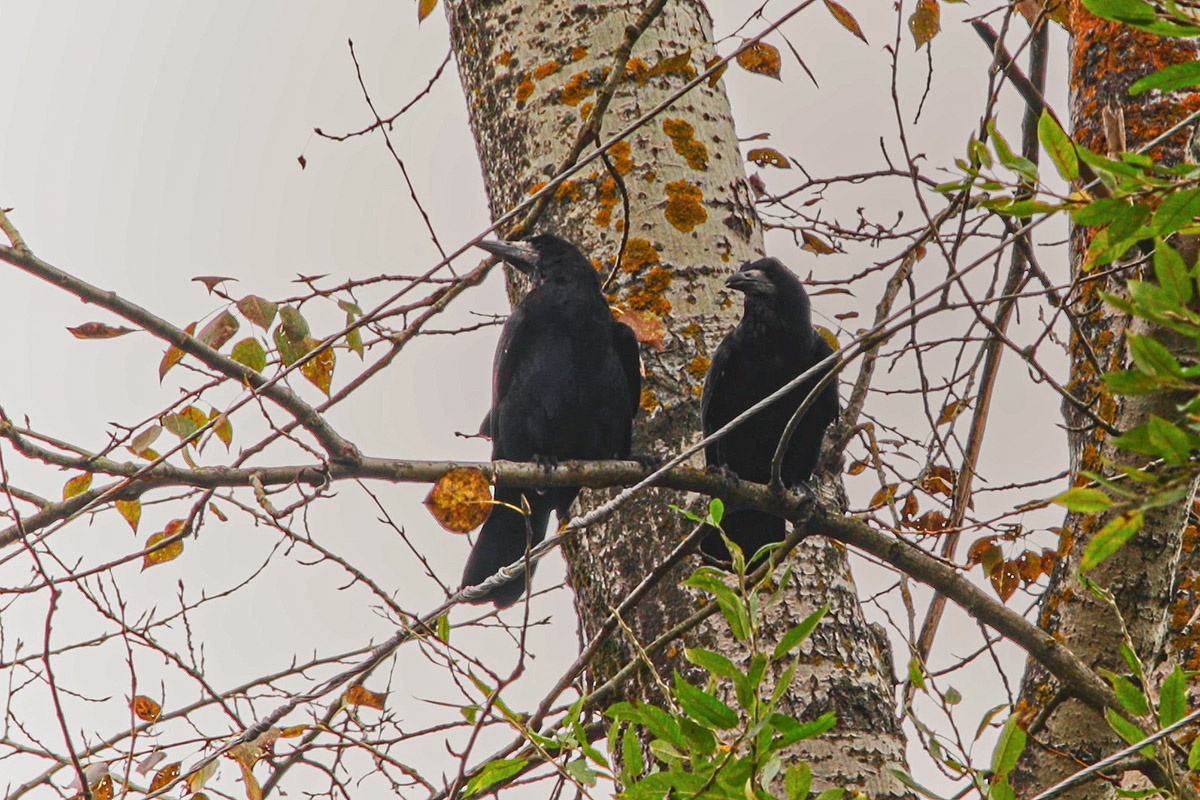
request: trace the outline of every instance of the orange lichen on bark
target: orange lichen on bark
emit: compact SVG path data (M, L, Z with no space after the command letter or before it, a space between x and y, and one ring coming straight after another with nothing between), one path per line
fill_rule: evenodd
M641 81L649 73L650 67L641 57L635 57L626 62L626 76Z
M594 222L601 227L606 227L611 223L612 211L619 199L617 184L612 177L608 175L600 184L597 190L597 201L601 204L594 217Z
M691 359L685 369L691 377L696 380L701 380L707 374L711 361L707 356L701 355L697 355Z
M547 185L547 181L536 181L529 189L527 194L532 195L539 191Z
M532 80L527 77L517 86L516 98L520 102L524 102L530 97L535 89L535 85Z
M595 89L588 84L588 72L581 72L574 75L563 87L561 93L561 102L567 105L574 106L578 105L587 97L594 94Z
M698 186L685 180L680 180L665 184L665 192L668 199L664 213L666 218L674 227L682 232L687 233L707 220L707 213L702 204L703 195Z
M536 80L541 80L559 71L561 67L557 60L552 60L541 65L534 69L533 76Z
M640 402L639 403L641 409L646 412L652 412L658 407L659 403L658 399L653 389L648 386L643 386L641 390Z
M498 65L508 67L513 61L513 54L511 50L504 50L496 56L495 60Z
M582 120L587 120L590 116L595 106L594 102L584 102L580 107L580 115Z
M614 144L608 151L613 164L614 169L621 175L626 175L633 169L634 165L631 155L631 145L627 138Z
M685 120L668 118L663 120L662 127L665 134L669 137L676 152L681 155L692 169L699 170L706 170L708 163L708 153L706 145L695 138L695 130L693 125Z
M648 240L636 237L631 237L626 244L620 268L627 273L635 273L646 267L655 265L660 262L659 252Z
M581 46L576 46L572 48L570 55L573 61L579 61L586 57L588 53L588 48Z
M556 199L565 199L572 202L578 202L582 197L582 193L578 181L570 180L564 180L557 188L554 193Z

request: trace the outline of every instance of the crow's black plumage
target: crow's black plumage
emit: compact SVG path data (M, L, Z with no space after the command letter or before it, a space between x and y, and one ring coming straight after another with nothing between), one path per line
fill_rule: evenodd
M492 406L480 429L493 440L492 460L534 461L552 465L559 460L626 458L631 452L632 422L640 401L640 369L637 340L631 328L612 319L596 270L575 245L552 234L540 234L525 242L480 242L480 246L528 274L535 284L504 325L494 362ZM496 488L495 500L520 509L523 495L530 511L528 517L502 504L494 506L467 561L462 580L463 587L478 584L524 555L527 542L535 544L543 540L551 509L563 520L580 487L545 489ZM514 603L524 594L525 580L512 580L474 602L493 602L502 607Z
M832 348L812 326L810 301L799 279L775 258L746 263L725 284L745 294L745 310L741 320L716 349L705 383L702 401L702 426L706 436L833 353ZM707 465L723 468L750 482L768 483L771 461L788 421L825 372L821 372L705 448ZM838 414L836 381L823 388L796 428L781 463L781 480L785 486L794 487L809 479L816 464L825 430ZM728 509L721 524L728 537L743 549L747 560L764 545L784 539L785 520L753 509ZM701 550L711 557L727 560L730 554L715 529L701 543Z

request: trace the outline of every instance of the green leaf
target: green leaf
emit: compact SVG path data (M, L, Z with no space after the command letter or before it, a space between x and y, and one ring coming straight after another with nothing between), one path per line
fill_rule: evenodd
M1130 354L1137 366L1146 374L1156 377L1169 377L1182 378L1182 367L1171 353L1159 342L1148 336L1129 334L1127 338Z
M1165 197L1155 213L1152 227L1157 236L1165 237L1191 223L1200 212L1200 187L1176 192Z
M1007 776L1003 776L992 784L987 793L988 800L1016 800L1015 792L1008 781Z
M1108 509L1112 502L1110 497L1101 490L1087 487L1074 487L1052 499L1052 501L1064 506L1070 511L1085 513L1099 513Z
M674 677L674 694L683 711L694 719L712 728L727 729L737 725L739 718L737 712L715 697L694 686L686 680L676 671Z
M1127 200L1114 197L1103 197L1094 200L1085 206L1073 210L1069 213L1073 221L1079 225L1091 227L1109 224L1117 219L1131 207Z
M915 656L910 659L908 666L908 680L915 688L925 690L925 677L923 668L919 659Z
M600 774L592 769L584 759L579 759L574 761L568 762L565 766L565 771L580 784L590 787L595 786L598 778Z
M740 641L747 641L750 629L750 618L744 602L736 593L719 578L705 571L701 567L681 584L706 591L714 595L722 613L728 622L732 633Z
M1200 448L1200 438L1155 415L1151 415L1150 419L1145 425L1151 446L1159 455L1171 463L1179 465L1186 463L1193 451Z
M1121 213L1109 224L1107 236L1114 248L1123 243L1141 229L1142 226L1151 215L1151 210L1149 206L1143 203L1136 203L1132 205L1125 206L1126 210Z
M1032 183L1038 183L1038 173L1036 165L1028 159L1013 153L1007 142L997 130L993 119L988 119L987 128L992 137L993 146L1001 163Z
M1144 516L1141 510L1135 509L1115 516L1088 542L1079 567L1080 571L1087 571L1098 565L1120 549L1142 527Z
M769 715L769 720L779 734L770 747L775 750L788 747L797 742L806 739L814 738L823 734L835 727L837 720L835 712L826 712L815 720L805 723L800 723L791 717L783 714L776 713Z
M1078 158L1073 143L1047 109L1043 111L1038 123L1038 136L1041 143L1052 160L1061 176L1069 183L1079 178Z
M778 659L789 653L802 642L808 638L830 607L830 602L827 603L800 623L790 629L782 638L774 649L772 659Z
M1134 96L1151 89L1157 89L1167 92L1186 87L1200 84L1200 62L1191 61L1183 63L1170 65L1137 81L1129 87L1129 93Z
M1111 708L1105 708L1105 717L1114 731L1129 744L1136 745L1147 737L1137 726L1125 719ZM1138 752L1147 757L1153 757L1153 746L1146 746Z
M309 325L299 310L293 306L287 305L278 309L281 325L288 338L294 341L302 340L310 335Z
M801 761L788 766L785 776L785 788L787 800L807 800L810 791L812 779L812 771L807 762Z
M1113 394L1120 395L1140 395L1151 394L1161 390L1165 387L1161 381L1138 370L1120 370L1102 375L1106 388Z
M1130 669L1131 673L1140 678L1143 676L1143 667L1140 660L1134 651L1131 649L1127 640L1122 640L1118 651Z
M249 295L238 301L237 306L239 310L250 322L258 326L264 330L268 330L274 320L277 310L276 304L256 295Z
M962 701L962 694L955 687L950 687L943 693L943 700L948 705L956 705Z
M1187 678L1177 663L1171 673L1165 678L1161 688L1159 702L1159 719L1162 726L1166 727L1180 720L1188 713L1187 698Z
M1160 285L1181 305L1186 304L1193 296L1193 281L1188 269L1178 251L1162 240L1156 240L1154 254L1154 266L1156 277Z
M636 777L641 775L645 769L643 760L641 743L633 727L629 726L625 729L622 739L622 778L624 783L629 784L631 776Z
M1017 723L1016 715L1008 717L1002 730L992 757L991 767L993 772L1000 776L1007 776L1016 765L1019 758L1025 748L1027 740L1027 734Z
M846 789L839 787L825 790L816 796L815 800L841 800L845 797Z
M442 641L448 643L450 638L451 626L449 621L448 614L443 614L436 620L436 636Z
M1155 9L1150 5L1140 0L1084 0L1083 4L1090 12L1102 18L1131 24L1140 23L1144 24L1153 22L1156 18Z
M266 367L266 352L256 338L251 337L238 342L230 353L233 360L257 372L261 372Z
M709 505L709 520L711 525L719 526L723 518L725 509L723 501L718 498L712 498Z
M941 796L937 795L920 784L905 771L892 767L887 767L888 772L910 789L933 800L942 800Z
M1193 742L1189 751L1188 758L1188 769L1195 771L1200 770L1200 737L1196 737Z
M465 791L465 795L471 795L496 784L521 772L528 763L527 759L519 758L512 759L499 759L488 763L468 781Z
M681 729L688 742L693 759L696 755L709 756L715 753L718 745L717 738L709 728L695 722L686 716L680 715L677 719Z
M1101 669L1100 671L1112 686L1123 708L1135 716L1147 715L1150 711L1147 699L1141 689L1134 683L1123 676Z

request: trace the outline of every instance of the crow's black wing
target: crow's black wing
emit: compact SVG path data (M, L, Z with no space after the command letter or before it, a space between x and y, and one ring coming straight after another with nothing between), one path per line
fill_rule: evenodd
M740 357L741 341L740 332L736 327L720 344L713 356L704 385L701 404L701 419L703 435L707 436L725 425L743 409L736 409L730 372L731 363ZM723 456L722 439L705 446L706 464L714 466L722 465L727 462Z

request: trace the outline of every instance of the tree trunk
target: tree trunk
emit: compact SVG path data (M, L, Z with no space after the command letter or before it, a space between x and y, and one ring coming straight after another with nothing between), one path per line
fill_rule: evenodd
M670 455L698 439L700 391L713 349L741 314L741 304L722 282L742 262L762 255L762 237L723 86L703 83L613 149L609 156L618 181L598 162L562 185L535 228L560 232L582 245L605 275L617 274L609 289L613 302L663 320L665 333L662 349L642 346L646 378L634 452ZM532 0L523 3L458 0L445 6L494 218L507 211L554 174L612 70L615 50L646 7L635 3ZM794 558L797 580L770 627L779 636L828 600L833 608L803 650L805 662L788 694L784 711L806 720L831 709L839 714L836 730L795 750L813 765L816 787L845 786L879 798L909 796L885 768L903 765L904 740L894 713L890 668L862 615L843 549L823 541L805 543ZM603 525L590 528L565 548L583 637L589 640L597 626L692 527L670 504L684 501L666 492L652 490ZM602 141L650 110L699 73L713 53L709 14L698 0L669 0L636 44L600 128ZM695 564L683 564L623 620L642 646L697 609L703 598L676 585ZM617 633L590 666L589 682L598 686L638 655L627 634ZM688 636L687 645L722 650L736 663L748 658L718 615ZM657 671L669 680L673 669L691 675L680 641L652 657ZM624 698L655 701L654 681L644 676L625 685ZM629 236L620 265L615 262L626 226ZM624 217L621 184L628 196L629 218Z
M1124 675L1130 672L1118 651L1123 623L1134 648L1150 670L1162 663L1188 504L1147 513L1144 529L1120 551L1087 575L1112 592L1116 608L1096 598L1074 578L1086 544L1108 521L1109 515L1067 514L1059 547L1060 560L1042 603L1040 624L1064 642L1086 663ZM1135 150L1195 109L1198 97L1152 91L1132 99L1126 91L1132 82L1168 64L1195 60L1200 53L1195 42L1151 36L1124 25L1099 20L1077 3L1072 3L1070 75L1073 136L1078 143L1102 154L1120 146L1106 137L1103 115L1123 108L1126 150ZM1029 725L1030 743L1011 781L1019 796L1030 795L1124 746L1102 717L1073 698L1037 664L1031 662L1022 686L1018 711ZM1172 398L1156 395L1117 398L1101 391L1100 373L1125 366L1125 334L1153 335L1170 348L1170 335L1159 329L1150 330L1105 305L1099 292L1125 295L1123 276L1079 283L1070 305L1080 324L1071 341L1071 391L1114 427L1121 431L1145 421L1150 413L1172 419L1176 414ZM1145 462L1112 447L1105 432L1067 409L1073 475L1083 471L1110 472L1105 460L1138 465ZM1149 155L1169 163L1178 162L1187 138L1186 131ZM1087 242L1085 230L1075 230L1072 236L1072 274L1078 280ZM1112 785L1093 781L1063 796L1075 798L1096 798L1112 792ZM1181 632L1187 621L1178 619L1171 626Z

